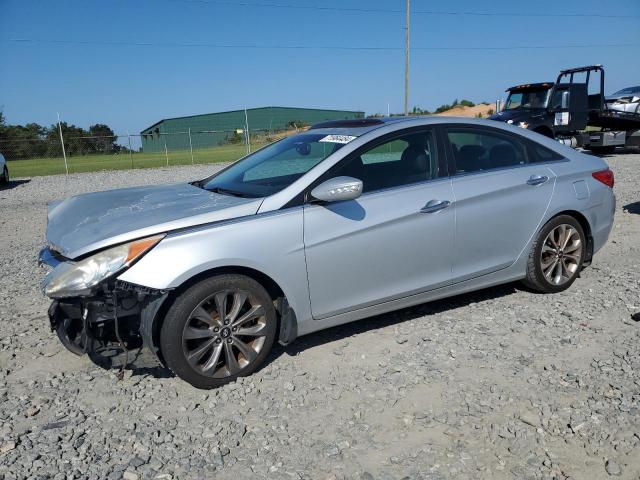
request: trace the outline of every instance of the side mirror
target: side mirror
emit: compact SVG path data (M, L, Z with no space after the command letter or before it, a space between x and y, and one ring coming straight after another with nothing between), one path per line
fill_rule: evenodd
M363 189L363 185L362 181L352 177L344 176L339 176L325 181L316 187L311 191L311 195L316 199L328 202L351 200L358 198L362 193Z

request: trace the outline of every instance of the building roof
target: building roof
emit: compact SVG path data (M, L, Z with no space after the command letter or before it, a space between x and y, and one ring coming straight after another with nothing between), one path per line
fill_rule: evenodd
M212 112L185 116L164 118L145 128L140 132L141 134L148 130L152 129L156 126L166 121L178 120L213 115L235 113L242 113L246 110L247 112L256 110L277 109L302 110L317 111L334 111L359 114L365 115L363 111L338 109L322 109L318 108L296 107L269 106L263 107L256 107L244 109L216 112Z

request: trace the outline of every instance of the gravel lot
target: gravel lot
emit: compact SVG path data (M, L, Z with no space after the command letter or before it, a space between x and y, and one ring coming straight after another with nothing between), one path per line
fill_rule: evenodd
M615 173L618 204L615 227L608 243L569 291L554 295L539 295L509 285L420 306L303 337L287 348L276 347L265 367L252 376L214 391L197 391L160 368L135 367L119 382L114 372L67 352L49 330L45 313L49 303L38 290L42 273L36 265L36 254L43 242L46 202L72 194L131 185L171 182L203 177L215 167L192 167L40 177L12 183L0 196L0 480L31 478L143 479L214 478L351 479L590 479L611 477L640 480L640 317L631 317L640 311L640 153L629 153L606 157Z

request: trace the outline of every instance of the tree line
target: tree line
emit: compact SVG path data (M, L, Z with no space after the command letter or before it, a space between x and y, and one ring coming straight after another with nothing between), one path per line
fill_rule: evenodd
M0 110L0 152L8 159L13 160L37 157L57 157L62 155L59 126L55 124L48 126L43 126L36 123L29 123L25 125L8 125L2 112ZM66 155L82 155L102 153L107 154L118 153L126 149L115 142L117 138L111 128L104 124L95 124L90 126L88 130L62 121L60 126L64 140Z

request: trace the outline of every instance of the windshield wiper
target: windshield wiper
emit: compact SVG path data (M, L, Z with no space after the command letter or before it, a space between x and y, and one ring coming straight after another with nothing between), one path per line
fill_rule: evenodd
M215 187L211 188L206 189L211 192L220 194L224 195L228 195L237 197L246 198L256 198L253 196L245 193L232 190L220 187Z

